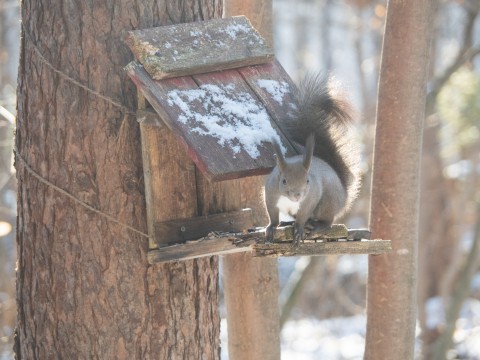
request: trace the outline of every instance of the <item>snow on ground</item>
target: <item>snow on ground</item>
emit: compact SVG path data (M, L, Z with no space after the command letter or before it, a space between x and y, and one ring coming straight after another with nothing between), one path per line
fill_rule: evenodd
M363 358L364 341L365 331L365 315L358 315L353 317L337 318L327 320L305 319L287 322L282 332L281 344L282 350L281 355L283 360L311 360L315 359L338 360L355 360ZM222 346L221 359L226 360L228 359L226 320L222 318L221 331L221 342Z
M343 318L335 318L321 321L312 319L304 319L296 321L289 321L285 326L282 332L282 359L287 360L334 359L363 359L365 328L365 316L361 315Z
M282 360L352 360L363 359L366 319L365 315L355 315L357 316L321 320L310 318L287 322L281 334L281 352ZM454 335L456 345L455 357L461 359L480 360L480 300L468 299L462 309L461 316L457 323L457 328ZM443 320L443 307L441 299L435 298L430 300L427 306L427 313L431 320L430 324L435 325L441 324ZM221 326L221 360L228 360L227 326L226 319L222 319ZM417 331L416 359L419 359L420 343Z

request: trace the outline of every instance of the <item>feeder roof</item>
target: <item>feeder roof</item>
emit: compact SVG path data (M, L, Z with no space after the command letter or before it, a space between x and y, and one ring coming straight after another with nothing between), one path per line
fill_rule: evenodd
M275 59L272 50L244 16L130 31L125 39L137 59L126 66L127 73L163 121L186 146L188 154L207 178L215 181L267 174L275 164L272 140L281 144L286 154L295 155L295 150L278 125L279 119L290 116L295 106L292 95L295 86L283 68Z

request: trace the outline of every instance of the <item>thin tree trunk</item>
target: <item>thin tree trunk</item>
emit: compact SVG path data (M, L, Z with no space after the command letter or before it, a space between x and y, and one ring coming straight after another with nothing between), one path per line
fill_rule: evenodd
M480 199L478 198L479 178L476 172L472 172L464 183L462 194L458 199L456 209L460 206L464 206L474 199L475 211L475 218L472 244L466 256L460 249L460 244L457 250L459 256L455 263L456 266L450 265L449 273L443 275L447 282L447 289L442 294L446 310L445 313L445 324L440 329L438 336L432 344L428 344L424 348L425 359L442 360L447 359L448 351L453 347L454 343L453 335L456 328L456 324L460 314L461 308L471 292L472 279L478 266L479 259L480 237ZM465 157L471 162L473 170L479 167L480 161L477 160L480 149L480 145L475 145L469 150L470 154ZM465 219L469 216L463 216L459 216L460 219Z
M430 349L432 354L427 354L426 359L443 360L447 359L448 352L453 346L454 342L453 335L455 331L457 321L459 317L461 309L470 292L472 279L478 262L478 255L480 244L480 222L479 218L480 210L480 201L477 204L477 218L472 246L468 255L464 262L458 275L458 279L453 285L452 291L450 296L447 300L447 309L445 315L445 325L440 335Z
M22 4L23 31L18 89L18 120L16 133L18 190L18 261L17 284L18 324L16 335L16 359L219 359L219 332L217 276L217 258L150 266L147 262L147 238L85 207L78 200L121 222L146 233L143 175L138 126L134 115L136 91L122 69L132 57L122 40L126 30L219 17L223 8L220 0L186 1L120 0L95 1L25 0ZM178 196L178 209L183 209L185 200ZM93 90L88 92L81 84Z
M367 327L365 359L381 359L398 360L413 359L416 314L417 254L418 235L419 179L421 144L425 106L427 71L435 0L388 1L386 24L382 55L377 116L370 225L373 238L392 239L393 251L390 255L369 256L369 269L367 311Z
M418 316L422 337L422 349L428 349L437 334L438 329L427 329L426 301L433 296L442 295L442 288L446 285L450 288L452 275L456 273L462 260L459 256L458 238L454 224L457 218L462 218L455 212L452 200L454 194L448 185L448 181L442 173L444 167L440 155L440 146L438 136L440 124L433 124L425 126L423 139L422 170L420 208L420 221L419 232L421 241L419 242L418 253L419 264L418 269L418 303L419 311Z
M283 289L280 295L280 308L281 312L280 317L280 330L282 330L285 324L290 317L290 315L302 293L306 285L315 273L316 268L321 264L323 259L319 257L308 257L306 263L302 262L306 258L301 258L296 262L295 267ZM300 259L302 263L299 265Z

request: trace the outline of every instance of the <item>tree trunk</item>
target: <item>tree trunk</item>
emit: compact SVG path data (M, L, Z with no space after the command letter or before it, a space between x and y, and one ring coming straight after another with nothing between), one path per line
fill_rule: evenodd
M78 0L65 1L25 0L22 4L23 31L18 89L18 119L16 132L18 192L18 260L17 283L18 325L16 336L16 358L23 359L219 359L218 277L217 258L211 258L151 266L147 262L148 238L117 223L113 219L146 233L146 222L143 177L139 131L133 112L136 105L136 91L122 69L133 58L122 40L126 30L220 17L222 9L221 0L177 1L130 0L85 2ZM188 200L178 194L179 209ZM83 203L99 210L102 214L85 207Z
M373 238L392 239L393 251L390 255L369 256L369 269L367 309L367 327L365 359L413 359L416 312L416 301L419 188L419 170L422 133L425 108L427 70L434 5L434 0L420 1L389 1L388 6L380 76L375 147L370 225Z
M463 261L459 244L459 237L455 226L462 217L455 209L455 205L452 199L456 197L455 190L448 182L442 172L444 167L440 154L441 152L438 133L440 129L440 125L437 119L432 116L432 124L427 125L424 130L422 161L422 170L420 208L420 221L419 232L421 241L419 241L418 254L419 263L418 270L418 303L419 311L418 316L422 339L422 347L425 353L438 334L438 329L428 329L427 324L426 303L429 298L436 296L443 296L449 294L455 277Z

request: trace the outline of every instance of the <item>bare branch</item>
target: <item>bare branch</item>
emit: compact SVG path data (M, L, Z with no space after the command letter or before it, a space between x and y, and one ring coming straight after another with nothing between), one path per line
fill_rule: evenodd
M462 46L452 64L446 68L443 73L432 81L432 88L427 96L426 109L426 117L434 113L434 109L437 96L443 87L454 73L462 66L471 60L480 53L480 45L472 46L474 25L479 13L479 6L467 5L465 7L467 14L467 21L465 27Z

